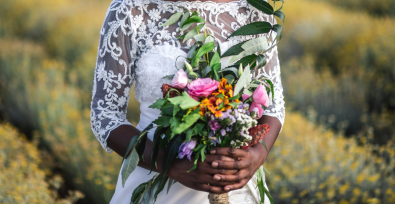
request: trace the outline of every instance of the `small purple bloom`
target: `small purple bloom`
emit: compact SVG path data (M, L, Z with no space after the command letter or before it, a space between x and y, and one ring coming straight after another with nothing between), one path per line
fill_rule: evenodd
M236 118L234 116L230 115L229 117L232 121L231 124L234 124L236 122Z
M250 111L248 109L246 112L247 115L250 115Z
M196 147L196 141L194 140L190 140L190 141L185 143L185 142L181 144L181 146L179 148L179 155L178 155L181 160L182 158L183 160L184 156L188 156L186 157L191 161L192 150Z
M245 104L241 103L240 103L238 107L238 109L243 109L243 105Z
M232 109L229 109L226 111L229 115L232 111Z
M217 145L215 144L220 144L217 138L213 137L215 138L208 138L212 140L211 141L215 147Z
M215 131L219 129L220 127L221 129L221 126L217 121L213 120L212 119L209 123L209 125L211 129L211 130Z
M234 111L234 116L237 117L238 117L238 113L239 114L237 110Z
M224 136L226 135L226 130L224 129L223 128L220 132L221 135Z
M250 105L247 103L243 105L244 110L245 109L248 109Z
M221 117L219 119L223 120L224 119L225 119L229 117L229 113L225 112L223 112Z

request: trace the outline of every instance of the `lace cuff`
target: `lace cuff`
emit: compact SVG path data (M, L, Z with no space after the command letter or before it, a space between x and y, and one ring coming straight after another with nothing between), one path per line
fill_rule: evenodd
M134 80L134 67L133 63L136 58L137 51L134 45L133 40L135 30L135 26L131 23L130 19L131 12L128 11L129 6L122 2L113 2L110 6L103 24L100 34L100 38L98 56L94 76L94 84L92 96L91 111L91 124L93 132L105 150L109 153L113 151L107 147L107 139L111 131L123 124L132 125L126 118L127 107L129 99L130 88Z

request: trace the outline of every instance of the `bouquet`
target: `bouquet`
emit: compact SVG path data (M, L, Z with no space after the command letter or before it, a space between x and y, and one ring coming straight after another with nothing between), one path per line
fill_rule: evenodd
M153 151L151 159L151 172L156 163L159 149L164 149L164 158L162 162L162 173L156 175L150 180L139 185L134 191L130 203L148 203L151 199L154 203L157 196L164 188L167 182L167 190L176 182L166 176L174 159L188 158L194 165L191 170L195 169L199 159L203 162L208 152L215 147L229 147L247 149L261 141L271 128L266 124L258 124L257 120L261 117L266 107L268 107L274 95L272 82L266 78L253 79L250 74L255 68L264 66L266 62L263 54L276 45L270 47L266 37L260 37L240 43L230 48L221 56L220 47L215 45L214 39L206 28L204 19L200 18L198 12L191 12L186 10L170 17L162 26L167 26L179 22L181 33L194 25L192 29L178 38L184 41L191 39L195 42L188 52L184 67L179 69L177 74L165 77L171 79L171 84L163 84L161 89L164 96L149 107L161 110L161 115L138 135L132 138L128 145L121 172L123 184L136 167L139 159L143 155L149 129L156 127L153 139ZM231 34L230 37L238 35L250 35L277 32L277 40L281 39L282 25L273 25L268 22L254 22L240 28ZM284 21L284 14L279 10L275 11L269 3L261 0L248 0L248 2L258 9L270 15L275 15ZM262 201L266 194L272 201L270 194L264 185L264 173L261 169L257 171L258 187ZM212 204L224 198L226 204L227 194L218 195L210 193L209 198ZM221 57L233 56L226 67L221 70Z

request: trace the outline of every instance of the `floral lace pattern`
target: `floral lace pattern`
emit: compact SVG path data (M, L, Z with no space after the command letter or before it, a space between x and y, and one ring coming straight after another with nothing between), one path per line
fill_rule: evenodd
M233 31L250 22L259 20L274 23L274 19L261 12L248 4L246 0L223 3L192 1L181 1L175 2L159 0L114 0L110 5L102 27L95 73L91 107L91 123L93 132L102 145L109 152L113 151L107 147L107 139L110 132L121 125L131 125L126 118L126 111L129 99L129 93L131 86L135 82L136 99L140 102L152 102L161 97L160 86L167 81L161 77L176 72L176 67L182 67L175 64L177 57L184 55L192 40L181 42L177 39L179 29L177 25L161 26L173 13L180 12L185 8L192 11L197 10L206 21L206 26L215 39L220 43L226 44L226 39ZM284 110L283 89L281 84L279 63L276 47L266 54L267 64L254 73L254 77L259 78L263 77L271 79L274 85L275 93L272 104L267 108L264 114L278 118L280 122L284 122ZM228 43L232 45L257 36L236 36L229 39ZM270 41L275 38L275 33L272 33ZM221 45L222 52L231 46L223 50ZM154 60L153 55L157 56Z

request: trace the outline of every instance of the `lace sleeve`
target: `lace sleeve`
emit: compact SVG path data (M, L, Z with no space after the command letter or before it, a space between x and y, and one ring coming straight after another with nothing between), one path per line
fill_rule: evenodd
M264 115L275 117L280 121L282 125L284 124L285 112L284 102L283 89L281 81L280 70L280 66L278 56L277 46L265 54L267 60L267 64L264 67L257 69L253 76L256 78L266 78L271 80L273 84L274 88L274 97L269 107L265 110ZM273 42L276 36L274 35L270 41Z
M113 1L107 12L100 34L100 38L98 52L98 56L94 76L94 82L91 106L91 126L94 134L106 151L110 153L113 151L107 145L107 139L111 131L122 125L132 125L126 118L126 114L129 97L130 88L134 80L134 64L137 54L136 46L134 46L135 25L132 21L131 13L131 7L121 2Z

